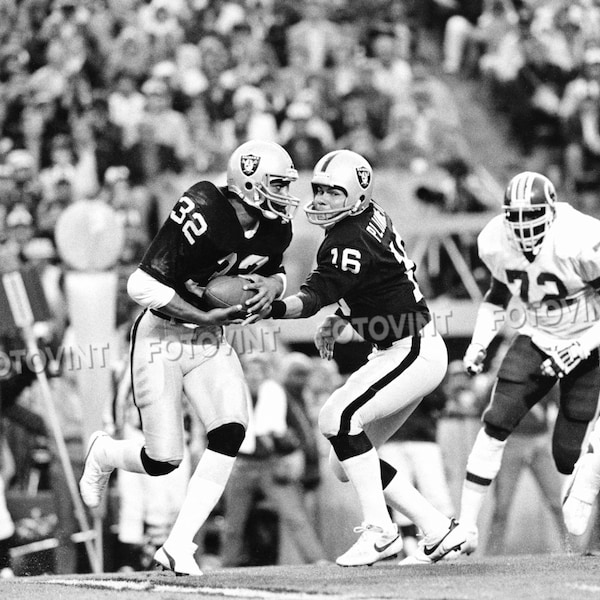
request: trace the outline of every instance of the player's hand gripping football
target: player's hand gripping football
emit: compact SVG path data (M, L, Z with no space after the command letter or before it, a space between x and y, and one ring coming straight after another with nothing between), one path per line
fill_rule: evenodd
M248 274L243 277L249 281L243 288L249 290L254 290L255 294L247 301L245 308L248 316L243 322L243 324L251 323L259 320L268 310L281 291L277 280L270 277L266 277L256 274Z
M471 343L468 347L463 358L463 365L467 373L472 376L479 374L482 372L486 355L486 349L479 344Z
M243 314L244 308L242 305L237 305L225 308L215 308L206 312L206 321L200 324L207 325L226 325L240 322L240 315Z
M540 368L542 372L545 376L562 378L569 373L583 360L589 356L582 347L578 341L574 342L570 341L562 346L557 346L550 350L544 349L545 353L548 354L548 358L544 360Z
M336 315L328 315L317 329L314 338L315 347L319 350L320 357L327 360L333 360L333 351L335 343L344 328L347 324L345 320Z

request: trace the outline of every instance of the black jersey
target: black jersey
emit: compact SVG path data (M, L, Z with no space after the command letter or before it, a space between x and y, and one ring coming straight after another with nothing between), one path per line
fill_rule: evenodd
M202 181L189 188L177 202L145 253L140 264L141 269L162 283L172 288L185 300L200 309L207 310L200 298L207 283L213 276L255 273L266 276L285 272L282 263L283 253L290 243L292 235L291 224L276 220L260 218L258 228L252 237L247 237L237 217L235 210L225 196L228 191L207 181Z
M344 218L328 230L317 254L317 266L301 287L306 303L303 316L315 313L323 306L337 302L340 306L338 313L344 316L364 339L380 347L385 347L397 340L417 333L431 318L428 308L414 276L415 265L406 255L403 241L393 225L389 216L376 203L371 202L367 209L358 215Z

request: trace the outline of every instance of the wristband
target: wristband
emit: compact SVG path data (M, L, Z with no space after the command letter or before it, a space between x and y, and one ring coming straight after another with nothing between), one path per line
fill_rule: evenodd
M281 300L274 300L271 305L271 311L268 317L275 319L280 319L284 317L287 309L285 302Z

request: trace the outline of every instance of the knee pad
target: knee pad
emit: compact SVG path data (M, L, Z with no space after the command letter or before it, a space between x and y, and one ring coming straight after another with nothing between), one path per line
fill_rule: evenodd
M366 433L364 431L356 435L348 435L341 434L328 438L337 456L340 461L346 460L355 456L358 456L367 452L373 447Z
M334 402L329 401L320 409L318 420L318 426L322 435L328 438L337 435L340 431L340 426L341 416Z
M207 438L208 442L207 447L211 451L228 456L233 457L237 456L240 447L245 437L245 427L239 423L227 423L207 432Z
M177 469L182 460L166 462L153 459L147 455L145 447L141 449L141 462L147 474L151 476L160 476L168 474Z

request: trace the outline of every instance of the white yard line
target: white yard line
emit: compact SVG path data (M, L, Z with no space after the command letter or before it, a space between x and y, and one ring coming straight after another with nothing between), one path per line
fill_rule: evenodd
M51 584L79 587L118 590L128 590L158 592L166 592L186 594L205 594L214 596L240 599L289 600L338 600L349 597L335 594L317 594L297 592L289 592L281 591L273 592L243 588L198 587L128 580L94 579L58 579L54 578L43 582Z

